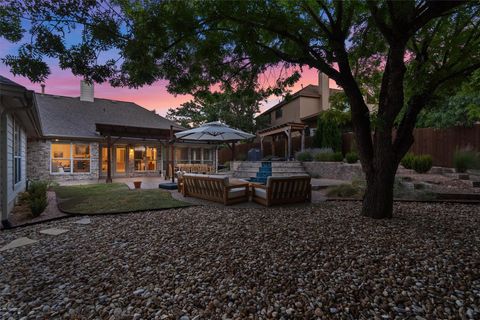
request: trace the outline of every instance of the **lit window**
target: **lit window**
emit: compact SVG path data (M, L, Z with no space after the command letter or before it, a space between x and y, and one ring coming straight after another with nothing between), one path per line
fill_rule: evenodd
M155 171L156 169L157 153L157 149L153 147L139 146L134 146L134 165L136 171Z
M51 173L90 173L90 146L87 144L56 143L51 145Z
M102 147L101 156L102 159L102 163L101 168L102 172L107 172L108 168L108 148L106 147Z

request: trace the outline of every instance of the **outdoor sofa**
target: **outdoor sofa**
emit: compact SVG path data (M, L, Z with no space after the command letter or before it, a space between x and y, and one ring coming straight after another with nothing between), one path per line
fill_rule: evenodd
M183 174L179 180L179 190L185 197L190 196L207 200L219 202L225 205L229 205L242 202L245 202L249 200L249 182L230 184L228 176L220 175L187 174Z
M311 177L307 175L295 175L297 176L281 177L274 177L272 176L268 177L266 185L256 184L252 184L252 200L267 207L272 205L294 203L311 201Z

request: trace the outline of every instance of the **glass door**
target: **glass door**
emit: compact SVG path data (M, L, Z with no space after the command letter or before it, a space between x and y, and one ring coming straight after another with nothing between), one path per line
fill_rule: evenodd
M126 158L127 154L126 147L116 147L115 155L116 160L115 165L115 172L118 174L125 174L126 172Z

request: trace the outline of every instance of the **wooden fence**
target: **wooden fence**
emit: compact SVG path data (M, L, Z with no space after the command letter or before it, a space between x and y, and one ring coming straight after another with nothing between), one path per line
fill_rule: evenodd
M453 156L456 150L466 148L470 148L474 150L480 151L480 123L470 128L456 127L443 129L425 128L418 128L414 130L414 137L415 141L410 151L416 154L427 154L432 155L434 166L453 167ZM252 148L260 148L260 142L236 144L236 160L242 160L246 159L248 151ZM345 153L351 150L354 140L353 133L345 133L342 138L342 152ZM219 162L223 163L231 160L231 150L227 148L219 150ZM281 140L275 142L275 155L283 157L285 153L285 142ZM292 150L295 152L300 150L300 138L295 136L292 140ZM267 139L264 143L264 155L271 155L271 143ZM309 149L312 145L312 137L307 137L305 141L305 147Z

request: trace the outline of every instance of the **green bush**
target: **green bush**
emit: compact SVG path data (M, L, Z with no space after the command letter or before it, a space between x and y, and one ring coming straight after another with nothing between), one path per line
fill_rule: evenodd
M353 164L351 163L355 163L357 162L359 158L356 152L350 152L346 154L345 158L347 162L348 163Z
M247 159L247 155L244 153L239 153L241 154L237 154L235 158L238 161L246 161Z
M333 152L323 152L321 153L317 153L315 156L315 161L331 161L332 156Z
M340 152L336 152L334 153L333 153L331 157L331 161L338 162L339 162L343 161L344 157L343 159L343 154Z
M455 168L457 172L462 173L463 173L470 169L476 169L480 167L480 153L478 153L472 150L459 150L454 153L453 163Z
M343 161L343 156L341 152L320 152L322 153L318 153L315 155L315 159L316 161L327 162L339 162Z
M314 136L313 142L315 147L324 148L330 148L334 150L332 151L337 151L341 150L342 142L342 134L340 130L339 125L330 119L325 117L319 116L317 122L317 129Z
M49 182L40 181L31 182L28 189L30 208L33 216L36 217L40 215L44 211L48 204L47 195L47 190L49 186Z
M48 201L46 197L36 197L38 198L34 198L30 199L30 208L33 216L36 217L40 215L44 211L48 204Z
M339 198L348 197L359 197L363 194L364 190L360 187L352 184L342 184L335 186L331 187L327 190L326 195L330 197L341 197Z
M311 153L307 151L302 151L304 152L297 152L295 155L296 160L304 162L307 161L312 161L313 159L313 157Z
M428 172L431 168L433 164L432 156L428 155L418 155L420 156L415 156L412 165L413 169L418 173L424 173Z
M413 169L413 162L416 156L412 153L407 153L403 158L401 161L402 166L407 169Z

